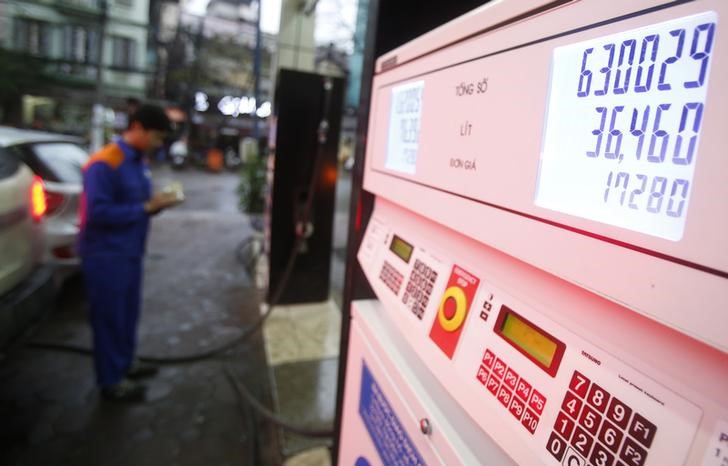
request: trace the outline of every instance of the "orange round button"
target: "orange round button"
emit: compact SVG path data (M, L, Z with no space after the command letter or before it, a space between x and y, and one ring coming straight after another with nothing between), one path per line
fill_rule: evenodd
M455 286L451 286L444 292L438 311L438 321L443 330L450 332L456 331L462 324L466 315L467 299L463 290L459 287ZM453 316L448 316L445 310L446 306L445 305L448 299L453 299L455 303Z

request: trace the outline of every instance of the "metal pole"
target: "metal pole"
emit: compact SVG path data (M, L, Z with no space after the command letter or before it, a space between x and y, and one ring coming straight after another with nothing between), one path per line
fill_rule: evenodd
M253 137L257 142L259 138L259 118L257 114L257 110L260 106L260 87L261 47L261 30L260 25L262 0L258 0L258 4L256 20L256 40L254 54L254 96L256 109L253 113Z
M96 152L104 145L103 102L103 77L104 45L104 39L107 20L107 0L99 0L100 13L97 46L97 59L96 78L95 95L92 118L91 143L91 152Z

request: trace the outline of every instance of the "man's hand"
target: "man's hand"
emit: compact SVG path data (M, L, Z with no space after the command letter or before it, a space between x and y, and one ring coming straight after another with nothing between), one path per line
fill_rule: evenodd
M177 195L173 192L160 192L154 194L148 201L144 203L144 209L148 214L153 215L158 213L162 210L175 205L181 202Z

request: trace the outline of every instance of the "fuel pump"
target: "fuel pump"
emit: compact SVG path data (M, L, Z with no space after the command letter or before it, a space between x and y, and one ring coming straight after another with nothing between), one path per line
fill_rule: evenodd
M728 186L725 182L728 110L728 39L719 21L728 15L725 1L593 0L516 2L505 0L488 4L378 58L373 81L363 187L376 198L357 257L376 299L353 301L348 317L347 354L337 461L343 465L437 464L653 466L672 465L718 466L728 464L728 265Z

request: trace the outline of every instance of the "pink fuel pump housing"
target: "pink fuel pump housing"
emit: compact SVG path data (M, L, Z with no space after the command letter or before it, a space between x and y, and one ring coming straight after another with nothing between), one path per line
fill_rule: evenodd
M494 1L379 58L374 76L363 186L377 198L357 257L378 299L353 302L339 456L339 464L508 464L656 466L671 465L722 466L728 464L728 183L728 131L728 35L725 30L728 2L721 0L668 1L640 0L508 1Z

